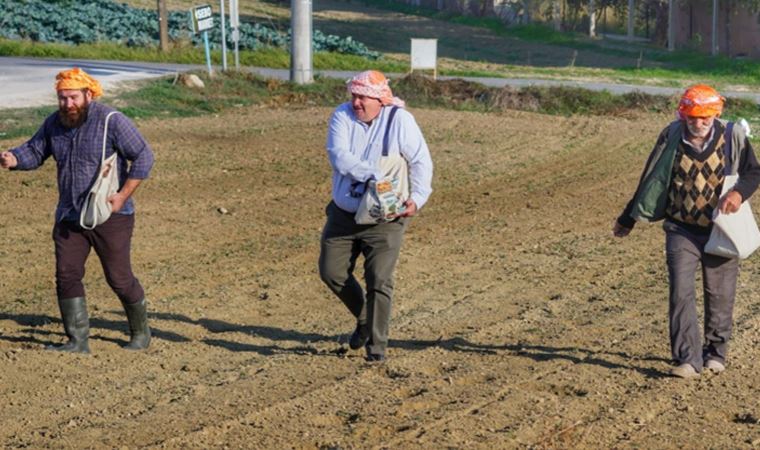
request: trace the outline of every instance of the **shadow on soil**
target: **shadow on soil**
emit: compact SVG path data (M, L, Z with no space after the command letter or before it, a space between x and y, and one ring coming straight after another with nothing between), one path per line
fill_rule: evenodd
M48 345L60 343L63 336L63 330L55 332L38 328L53 323L61 324L61 320L47 315L27 314L14 314L0 313L0 321L5 320L13 321L22 326L28 327L18 331L27 334L22 336L12 336L0 335L0 340L11 342L33 344ZM129 333L126 317L121 320L110 320L99 318L90 318L90 339L99 340L124 345L128 343L127 339L116 339L97 335L97 329L123 332L127 337ZM189 342L190 339L175 333L158 329L151 321L151 332L153 338L174 342ZM150 313L149 319L153 317Z
M161 330L155 327L156 321L174 321L201 326L212 334L239 333L276 342L290 341L300 343L296 346L264 345L249 344L230 340L205 338L201 341L210 346L223 348L235 352L252 352L264 356L289 353L303 355L330 356L346 354L345 343L348 337L344 334L329 335L257 325L238 325L219 320L203 318L196 320L180 314L166 313L154 313L149 315L153 337L172 342L189 342L190 339L176 333ZM538 363L562 359L578 364L594 365L609 369L634 370L649 378L666 377L666 373L636 362L647 362L668 363L666 358L634 355L624 352L599 351L575 347L557 347L517 343L513 344L496 345L473 343L460 336L447 339L429 340L391 340L389 346L406 350L420 350L437 347L456 352L470 352L496 355L501 354L532 359ZM0 335L0 340L11 342L46 345L58 343L58 339L51 341L49 337L59 337L63 334L38 328L52 323L61 323L60 319L45 315L0 313L0 320L10 320L28 328L18 330L26 336L10 336ZM103 329L128 333L126 320L109 320L95 318L90 321L91 330ZM124 345L128 341L95 335L90 338ZM326 351L316 347L315 343L337 343L336 349ZM621 363L612 361L612 359L620 359L633 362Z
M653 368L647 363L669 363L668 359L652 356L642 356L621 352L600 351L575 347L556 347L516 343L512 344L494 345L473 343L461 337L454 337L449 339L427 340L405 340L391 339L389 347L407 350L422 350L436 346L454 352L471 352L483 354L502 354L533 359L536 363L562 359L578 364L594 365L610 369L634 370L649 378L664 378L668 374ZM306 354L320 356L341 355L346 353L347 334L336 334L330 335L258 325L241 325L213 319L204 318L195 320L183 315L175 314L157 313L152 316L160 320L174 320L202 326L212 334L239 333L276 342L290 341L300 343L296 347L275 345L257 345L222 339L202 339L207 345L224 348L236 352L253 352L265 356L280 354ZM338 344L338 348L326 351L315 346L316 343L331 343ZM614 362L613 358L628 361L624 363Z

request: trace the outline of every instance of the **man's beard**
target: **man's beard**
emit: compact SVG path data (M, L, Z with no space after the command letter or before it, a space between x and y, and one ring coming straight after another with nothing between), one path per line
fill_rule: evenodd
M62 124L68 128L77 128L84 123L87 117L89 104L90 103L86 102L82 107L74 106L67 109L59 108L59 117Z
M691 135L697 138L704 139L708 137L712 126L700 127L696 126L692 126L687 123L687 129Z

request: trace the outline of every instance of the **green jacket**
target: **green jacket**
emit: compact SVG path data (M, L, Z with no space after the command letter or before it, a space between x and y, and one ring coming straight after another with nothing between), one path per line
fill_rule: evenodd
M677 120L668 125L662 132L649 157L634 196L618 220L620 224L629 228L637 221L642 222L654 222L664 219L668 198L675 156L684 131L685 121ZM745 134L742 127L730 125L727 121L717 119L721 130L731 129L730 155L726 155L729 164L727 174L736 174L738 170L741 154L747 148Z
M651 153L635 195L630 213L630 217L637 221L648 222L657 221L664 218L667 204L668 194L675 156L679 142L683 132L684 125L683 121L675 121L667 129L667 139L663 142L658 142Z

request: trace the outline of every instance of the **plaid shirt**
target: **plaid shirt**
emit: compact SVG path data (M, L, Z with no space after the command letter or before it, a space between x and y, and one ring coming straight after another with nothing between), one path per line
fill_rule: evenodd
M56 222L64 220L78 220L83 203L97 176L101 162L104 124L106 115L114 110L104 105L94 102L89 105L87 120L77 129L66 128L61 123L56 112L50 115L31 139L20 146L12 150L18 161L17 170L34 170L41 166L51 155L57 163L57 172L59 199L56 211ZM108 136L106 143L106 159L117 150L117 155L120 187L124 185L127 178L136 179L144 179L148 177L154 161L153 152L131 121L122 114L115 114L109 119ZM118 214L134 215L134 203L130 197Z

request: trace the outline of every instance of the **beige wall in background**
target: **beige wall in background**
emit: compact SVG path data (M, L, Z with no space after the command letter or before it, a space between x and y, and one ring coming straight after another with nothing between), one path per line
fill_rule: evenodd
M721 0L718 21L718 46L720 54L732 56L746 56L760 59L760 13L754 13L744 8L732 5L727 13L727 0ZM678 9L675 22L676 30L676 47L680 49L692 47L701 51L709 53L712 40L712 13L711 2L705 2L705 6L701 8L694 6L690 8L686 6ZM726 25L728 21L729 34L726 33Z

